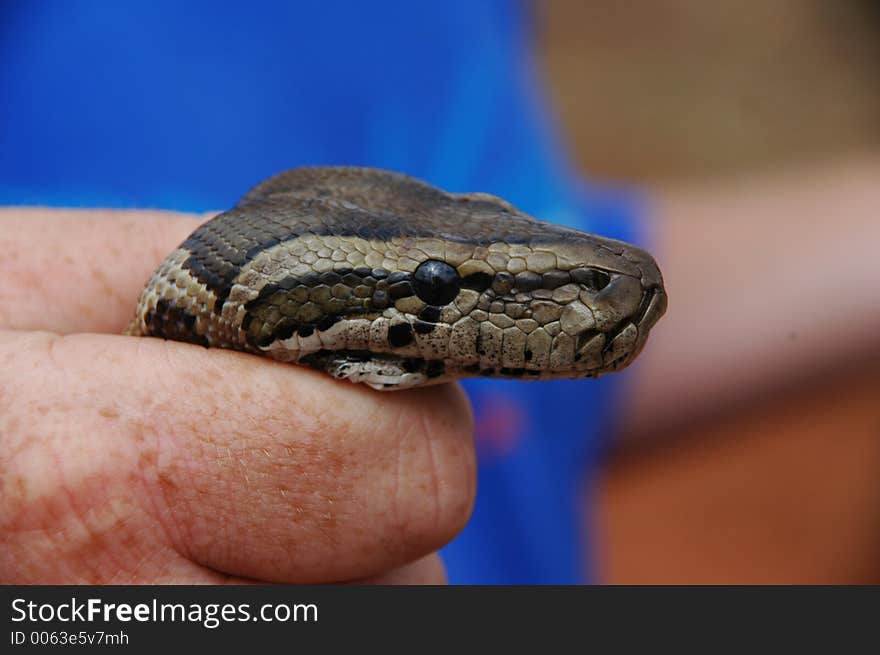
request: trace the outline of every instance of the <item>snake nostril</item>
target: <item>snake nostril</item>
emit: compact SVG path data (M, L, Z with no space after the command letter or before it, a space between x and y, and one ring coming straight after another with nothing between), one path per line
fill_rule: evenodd
M585 286L595 291L600 291L609 285L611 279L609 274L600 270L592 268L582 268L571 271L570 275L572 280L577 283Z

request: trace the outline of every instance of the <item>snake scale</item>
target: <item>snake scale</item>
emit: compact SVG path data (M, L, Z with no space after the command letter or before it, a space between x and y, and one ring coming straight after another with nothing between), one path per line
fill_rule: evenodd
M403 174L371 168L315 167L287 170L256 186L232 209L204 223L164 260L143 289L128 334L163 338L248 352L316 368L338 377L386 391L477 375L532 379L595 377L624 368L636 357L667 305L661 273L649 253L631 245L536 220L499 198L484 193L452 194Z

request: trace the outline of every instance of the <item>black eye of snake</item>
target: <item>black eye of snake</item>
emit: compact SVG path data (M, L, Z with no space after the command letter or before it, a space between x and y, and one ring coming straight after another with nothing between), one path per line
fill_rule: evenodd
M461 280L455 268L444 262L436 260L427 260L419 265L413 276L413 287L418 297L426 303L434 306L446 305L456 298L461 286Z

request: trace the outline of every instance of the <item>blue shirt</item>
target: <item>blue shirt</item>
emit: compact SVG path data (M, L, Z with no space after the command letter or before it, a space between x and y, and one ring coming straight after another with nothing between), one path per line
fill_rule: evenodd
M8 0L0 10L0 203L164 208L201 211L228 208L253 184L283 169L299 165L335 164L381 166L415 175L451 191L482 191L500 195L534 216L633 241L637 200L620 192L582 185L573 177L546 113L534 67L528 9L517 2L452 0L433 2L324 0L316 2L219 3L214 1L138 0L122 3L86 0L51 3ZM612 419L618 383L614 376L596 381L522 382L476 379L465 384L475 406L480 465L477 503L470 525L443 552L451 583L572 583L587 580L580 502L599 447Z

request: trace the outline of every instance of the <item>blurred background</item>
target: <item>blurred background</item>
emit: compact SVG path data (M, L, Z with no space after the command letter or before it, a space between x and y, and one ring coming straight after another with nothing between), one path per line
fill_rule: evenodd
M822 170L873 170L880 134L880 5L872 1L775 0L747 5L733 0L654 0L646 4L545 0L537 4L542 67L566 138L581 170L594 178L641 184L669 203L699 201L710 218L712 202L736 208L743 188L772 197L794 194L822 177ZM738 401L710 415L683 415L676 424L641 425L619 436L607 453L599 484L598 550L601 580L611 583L880 583L880 368L875 352L825 363L812 374L758 389L737 389ZM661 323L646 354L670 336ZM670 289L670 318L675 309L675 289Z
M654 0L631 7L603 1L541 0L537 3L543 64L558 111L582 169L600 177L654 184L678 183L873 150L880 142L880 87L877 83L880 55L880 4L869 0L773 0L744 6L733 0Z

